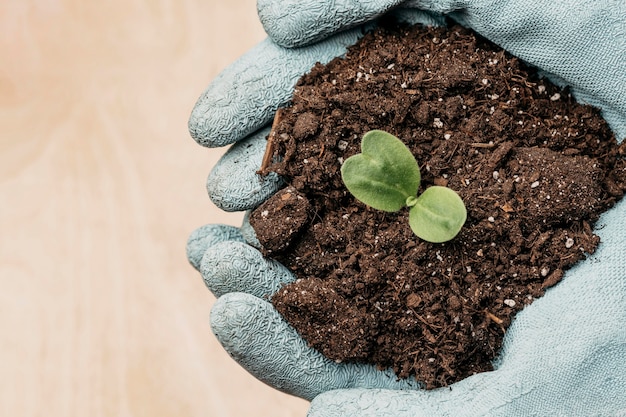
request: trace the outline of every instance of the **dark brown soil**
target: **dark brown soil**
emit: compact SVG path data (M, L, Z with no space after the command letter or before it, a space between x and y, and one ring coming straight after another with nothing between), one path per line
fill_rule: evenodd
M506 330L515 314L559 281L567 268L594 251L600 240L591 230L600 213L613 205L626 189L626 164L623 153L596 109L576 104L567 92L555 87L513 57L462 28L432 29L418 27L381 29L364 37L347 55L324 66L318 64L298 82L291 106L278 112L268 148L274 162L265 170L280 173L290 185L252 213L251 222L266 253L291 268L300 280L283 288L271 299L277 309L311 345L333 360L366 362L393 368L401 379L414 374L428 388L445 386L477 372L490 370ZM383 129L397 136L409 146L422 168L422 189L434 184L452 187L463 199L469 212L466 224L456 239L441 245L422 241L409 230L407 210L392 214L374 210L353 199L340 180L341 161L360 151L361 136L370 129Z

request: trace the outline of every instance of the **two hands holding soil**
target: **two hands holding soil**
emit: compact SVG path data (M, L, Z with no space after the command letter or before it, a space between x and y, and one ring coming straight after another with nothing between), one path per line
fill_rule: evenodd
M241 229L213 224L195 230L188 242L188 256L218 299L212 311L212 329L227 351L252 374L276 388L313 401L310 416L353 415L617 415L626 411L626 256L626 207L623 200L614 205L624 191L624 147L614 144L626 136L626 51L624 6L611 2L581 5L576 2L511 2L495 7L489 2L408 2L427 11L394 7L394 2L341 5L299 1L292 5L278 0L259 2L259 13L271 39L260 44L222 73L199 99L189 123L192 136L204 146L221 146L236 142L212 172L207 185L212 201L226 210L252 210L272 197L284 208L293 195L309 201L304 217L292 216L289 225L301 233L291 242L274 239L276 260L262 257L255 234L247 221ZM462 196L468 206L468 224L456 239L446 244L429 246L407 233L389 228L393 219L351 202L335 176L341 160L359 151L357 137L369 129L384 129L407 141L423 168L428 167L425 184L445 182ZM328 63L363 36L365 25L391 9L399 20L443 25L443 14L483 35L568 90L560 90L505 53L460 29L396 33L382 41L381 31L366 36L374 55L352 47L346 58L317 69L293 85L318 62ZM288 294L306 293L326 306L282 296L286 309L305 311L303 322L289 320L307 340L302 339L268 301L280 289ZM272 131L276 140L273 172L263 177L257 175L266 146L267 127L278 108L290 105ZM346 239L322 224L342 229L350 217L363 226ZM364 310L372 319L348 316L331 325L321 316ZM601 108L610 130L593 109L576 105L569 93L579 101ZM342 339L340 353L325 351L324 343ZM274 212L270 205L251 214L262 219ZM388 311L402 309L406 317L386 317ZM287 183L295 190L271 197ZM384 255L385 271L371 261ZM319 230L300 231L305 223L314 223ZM404 46L391 53L392 44L406 41ZM393 240L402 242L401 249L391 249ZM412 335L414 340L403 346L400 341ZM263 241L266 255L272 239ZM335 89L348 84L350 91Z

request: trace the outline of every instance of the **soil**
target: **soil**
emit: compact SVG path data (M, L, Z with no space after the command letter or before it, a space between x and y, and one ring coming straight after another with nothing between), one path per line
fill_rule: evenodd
M265 254L288 266L299 279L278 291L270 301L311 346L337 362L354 361L392 368L400 379L414 375L427 388L446 386L475 373L490 370L514 315L560 281L566 270L595 250L600 240L592 231L600 213L612 206L626 191L625 145L619 146L596 109L575 103L567 90L559 89L503 50L461 27L437 28L387 26L368 34L343 57L315 67L298 82L291 104L278 112L269 140L265 172L278 172L289 185L253 212L250 219ZM362 134L373 129L385 130L401 138L415 155L422 172L421 191L434 184L449 186L463 198L469 215L462 231L450 242L438 245L420 240L409 230L408 212L386 213L371 209L352 198L340 178L341 162L359 151Z

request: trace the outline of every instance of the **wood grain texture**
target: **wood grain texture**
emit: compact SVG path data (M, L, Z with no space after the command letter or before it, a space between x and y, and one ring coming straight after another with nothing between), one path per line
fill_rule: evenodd
M207 174L224 150L204 150L190 138L185 125L195 100L220 70L265 36L257 19L255 0L209 1L138 0L99 2L24 0L0 4L0 308L0 416L304 416L308 403L277 392L256 380L230 359L210 332L207 318L214 300L185 258L185 243L189 232L205 223L240 224L241 214L224 214L211 204L203 187Z

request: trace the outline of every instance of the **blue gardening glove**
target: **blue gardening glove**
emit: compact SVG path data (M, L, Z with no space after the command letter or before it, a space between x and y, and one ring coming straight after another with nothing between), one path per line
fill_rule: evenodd
M208 287L219 297L211 314L212 329L228 352L251 373L276 388L313 401L310 416L407 416L626 415L626 264L626 204L624 200L599 219L601 245L594 255L566 273L564 280L516 316L505 337L503 349L493 372L478 374L446 388L430 391L414 390L414 381L398 381L371 367L333 363L310 349L273 309L266 299L293 276L281 264L265 259L252 246L256 240L248 225L240 229L215 225L199 228L189 238L188 253L191 263L201 270ZM195 139L205 146L220 146L236 142L208 177L208 192L215 203L226 210L247 210L257 206L281 186L279 177L257 177L267 131L259 130L269 122L275 110L288 101L295 81L317 61L326 62L345 51L362 33L361 26L396 6L398 2L351 2L298 1L293 4L268 0L259 4L259 13L270 36L283 45L300 48L286 49L267 39L222 73L202 95L190 119L190 130ZM577 99L600 107L619 139L626 136L626 8L619 2L537 1L501 1L409 2L402 5L426 10L393 10L411 21L441 22L441 12L468 26L529 63L538 66L556 83L569 85Z

